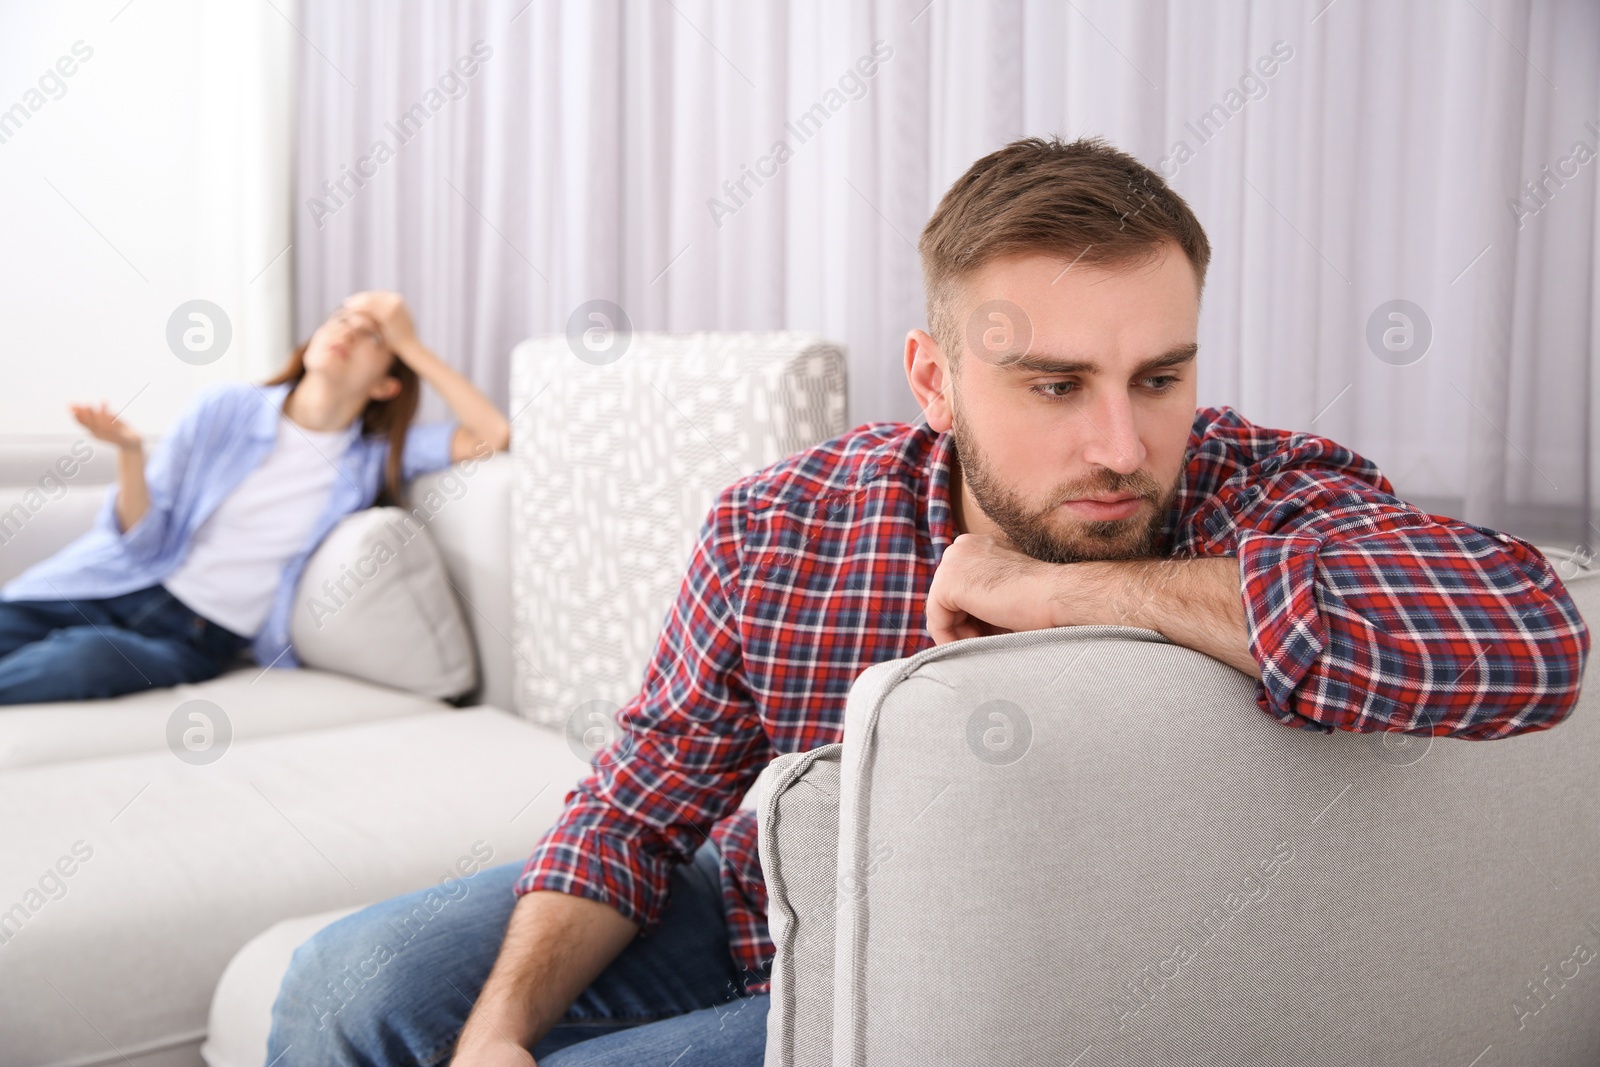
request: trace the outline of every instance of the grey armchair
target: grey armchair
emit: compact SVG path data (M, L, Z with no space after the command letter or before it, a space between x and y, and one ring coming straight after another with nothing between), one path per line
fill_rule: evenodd
M844 743L779 758L761 779L761 847L776 946L767 1067L915 1064L1102 1065L1412 1065L1592 1067L1600 1062L1600 700L1590 686L1569 718L1552 729L1490 743L1402 734L1312 733L1286 728L1258 710L1249 676L1141 627L1085 626L964 640L868 668L850 690ZM1600 620L1600 573L1564 560L1561 573L1585 620Z

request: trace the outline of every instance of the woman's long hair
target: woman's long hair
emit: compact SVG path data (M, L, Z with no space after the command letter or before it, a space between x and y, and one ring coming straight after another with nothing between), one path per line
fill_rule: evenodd
M396 356L388 373L400 382L401 390L389 400L369 400L361 415L362 435L382 435L388 439L388 451L385 466L385 478L376 503L401 505L404 501L401 482L401 461L408 430L416 412L420 397L420 380L414 369ZM308 340L294 349L283 369L262 384L271 385L289 383L291 394L305 375L304 356L309 344Z

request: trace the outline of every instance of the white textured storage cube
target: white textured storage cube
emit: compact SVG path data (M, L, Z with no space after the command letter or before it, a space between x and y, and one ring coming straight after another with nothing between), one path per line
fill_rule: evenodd
M636 334L614 340L621 357L604 363L578 357L565 335L527 341L512 353L513 454L515 477L512 557L518 712L559 728L577 708L597 699L619 707L636 695L669 606L678 590L699 529L718 491L748 474L845 431L845 362L841 348L813 334L757 333Z

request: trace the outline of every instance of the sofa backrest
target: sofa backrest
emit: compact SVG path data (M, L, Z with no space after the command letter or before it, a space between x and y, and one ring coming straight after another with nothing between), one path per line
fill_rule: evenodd
M1600 685L1587 685L1570 717L1550 730L1489 742L1389 733L1315 733L1286 728L1258 708L1253 678L1147 629L1086 625L967 640L867 668L850 690L840 768L783 756L763 777L761 844L777 946L767 1067L916 1063L1354 1064L1507 1063L1581 1067L1600 1062L1600 791L1592 781L1600 740ZM1559 563L1559 572L1590 627L1600 622L1600 573ZM817 834L839 833L833 884L813 878ZM832 961L807 949L834 939Z
M498 454L484 461L470 461L417 478L409 488L413 513L420 509L430 511L427 528L440 552L475 646L479 670L479 686L468 702L511 710L514 686L511 589L510 584L512 460L508 454Z
M49 555L90 527L108 484L115 479L115 455L112 447L87 437L62 435L9 439L0 444L0 585Z

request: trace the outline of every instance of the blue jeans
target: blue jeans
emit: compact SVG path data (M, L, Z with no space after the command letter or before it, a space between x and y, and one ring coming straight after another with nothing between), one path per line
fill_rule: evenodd
M515 901L512 888L525 865L520 861L482 870L468 878L375 904L325 927L296 950L273 1008L267 1063L273 1066L445 1064L500 948ZM744 985L730 955L718 873L719 852L707 841L689 862L674 869L661 926L653 935L636 937L594 980L551 1031L530 1050L541 1067L761 1067L764 1060L768 995L743 995Z
M160 585L105 599L0 601L0 704L9 704L94 699L208 679L219 674L251 642L195 613Z

